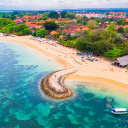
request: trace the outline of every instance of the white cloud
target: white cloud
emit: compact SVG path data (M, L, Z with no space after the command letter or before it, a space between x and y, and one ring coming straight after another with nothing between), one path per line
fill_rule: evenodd
M72 8L70 9L81 8L127 8L128 6L128 0L0 0L0 7L1 11L3 9L7 10L12 9L12 10L17 9L17 10L20 9L28 10L30 9L37 10L54 9L67 9L68 7L68 9Z

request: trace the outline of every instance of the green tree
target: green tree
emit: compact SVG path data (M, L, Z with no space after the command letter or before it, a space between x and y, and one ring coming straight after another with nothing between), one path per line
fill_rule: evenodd
M18 36L22 36L23 34L22 30L21 32L20 30L17 34Z
M48 19L48 14L50 13L43 13L43 16L42 14L40 19L44 20L44 21Z
M121 27L120 26L117 30L119 34L120 33L124 34L124 29Z
M10 19L8 19L0 18L0 24L1 32L3 32L7 34L16 33L18 33L16 34L20 36L21 35L26 35L31 34L31 30L27 25L21 24L17 26L15 23L16 22L14 22Z
M6 17L5 13L2 13L2 18L6 18Z
M87 25L87 21L83 21L83 25Z
M36 31L35 30L36 36L41 37L45 37L46 31L45 29L38 29Z
M111 44L109 40L108 39L109 36L106 35L107 31L103 31L105 30L102 31L97 33L91 33L85 34L87 35L82 37L78 39L77 38L76 46L75 46L77 50L82 51L94 52L95 53L99 55L103 55L104 53L105 52L109 50L112 50L114 48L114 44Z
M28 26L23 24L18 25L18 29L17 27L18 31L21 31L25 29L26 28L28 28Z
M29 28L25 28L23 31L24 36L25 35L28 35L32 33L31 29Z
M118 19L117 22L118 25L123 25L123 19Z
M124 51L127 56L128 54L128 42L124 48Z
M55 23L56 22L50 21L48 23L48 21L44 23L45 29L52 31L50 30L55 30L60 27Z
M79 39L78 39L75 45L75 47L78 51L83 52L81 51L86 51L86 48L87 44L85 43L87 43L85 38L83 37Z
M94 20L90 20L87 22L87 26L92 29L94 26L95 24L96 26L96 21Z
M56 12L50 12L48 15L48 17L57 19L61 16Z
M115 25L116 24L112 23L111 24L107 26L108 31L109 29L110 35L110 41L112 37L112 31L115 31Z
M58 32L57 34L55 34L53 35L55 39L59 39L60 35Z
M125 26L124 31L125 34L128 33L128 27L127 29Z
M66 11L62 11L60 14L62 18L66 18L67 11L66 13Z
M16 17L13 13L10 17L10 19L14 20L15 18L16 20Z
M125 54L124 50L121 50L115 47L113 50L110 50L104 53L104 55L110 59L115 59L119 57L126 55Z
M7 31L7 27L3 27L1 31L1 32L6 33Z
M83 17L77 17L76 22L78 24L82 24L83 20Z
M71 34L67 34L66 37L67 40L71 40L72 39Z
M111 31L114 31L115 29L115 25L116 24L112 23L111 24L107 26L107 29Z
M109 18L108 21L110 22L114 22L114 18Z
M75 18L75 14L71 13L67 13L65 16L67 17L65 18L74 19Z

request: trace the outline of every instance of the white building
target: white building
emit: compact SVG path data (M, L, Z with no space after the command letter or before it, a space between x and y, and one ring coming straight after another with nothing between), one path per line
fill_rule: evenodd
M100 18L106 18L108 16L105 14L96 14L92 13L88 13L86 14L76 14L76 16L84 17L85 15L88 19L89 17Z

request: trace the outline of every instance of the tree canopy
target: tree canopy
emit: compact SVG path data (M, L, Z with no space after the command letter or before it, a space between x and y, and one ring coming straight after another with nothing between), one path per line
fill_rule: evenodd
M50 30L55 30L59 27L55 22L51 21L47 21L44 23L45 29L52 31Z
M115 47L114 49L106 51L104 54L104 55L110 59L115 59L121 56L124 56L125 54L124 50L119 49Z
M111 43L108 39L109 35L108 36L107 31L101 31L103 32L95 33L90 33L85 36L82 37L78 39L76 44L75 46L77 50L82 51L93 52L99 55L102 54L103 56L104 52L105 52L109 50L114 48L114 45L112 44Z
M107 26L107 29L111 31L114 31L115 29L115 25L116 24L112 23L111 24Z
M66 16L66 18L74 19L75 18L75 14L71 13L68 13L64 16Z
M118 19L117 22L118 25L123 25L123 19Z
M41 37L45 37L46 31L45 29L38 29L31 35L34 36Z
M16 19L15 13L14 15L13 13L10 17L10 19L14 20L15 19Z
M87 22L87 26L90 28L94 27L95 24L96 26L96 21L94 20L90 20Z
M8 19L0 18L0 26L1 32L8 34L12 34L23 35L27 35L31 34L31 30L27 25L21 24L17 26L14 21L13 21L10 19Z
M124 34L124 29L121 27L120 26L117 30L119 34L120 33Z
M50 12L48 15L48 17L57 19L61 16L56 12Z
M66 18L67 11L66 13L66 11L62 11L60 14L62 18Z
M43 16L42 14L40 19L45 21L46 20L49 18L48 15L50 13L43 13Z

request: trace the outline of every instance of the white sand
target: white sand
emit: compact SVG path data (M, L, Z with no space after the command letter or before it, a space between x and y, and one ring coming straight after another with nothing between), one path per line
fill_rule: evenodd
M30 39L31 36L12 37L5 37L1 36L0 39L1 40L13 41L17 42L22 43L31 47L54 59L63 65L64 68L78 67L82 67L73 75L69 76L68 79L78 79L82 80L87 79L94 79L97 81L102 81L102 80L106 82L112 83L114 84L128 89L128 73L125 68L121 68L111 65L111 62L110 62L103 58L99 59L99 61L94 61L92 62L88 60L84 60L86 61L84 62L81 61L81 57L76 55L77 51L75 49L64 47L60 45L56 44L55 46L50 44L54 43L55 45L55 41L46 41L49 43L44 42L40 42L35 40Z

